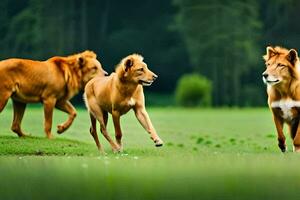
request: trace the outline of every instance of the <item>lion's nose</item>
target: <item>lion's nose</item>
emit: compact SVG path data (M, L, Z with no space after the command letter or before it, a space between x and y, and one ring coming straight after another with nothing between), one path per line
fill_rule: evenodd
M268 75L265 71L262 75L265 79L269 76Z
M107 76L108 74L108 72L104 71L104 75Z
M153 80L157 79L158 77L155 73L153 76Z

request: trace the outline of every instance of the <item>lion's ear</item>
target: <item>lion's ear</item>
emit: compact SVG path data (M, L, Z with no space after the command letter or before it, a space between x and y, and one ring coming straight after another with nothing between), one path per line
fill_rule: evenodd
M80 56L87 57L88 57L96 59L97 57L96 53L92 51L88 50L86 50L80 54L82 55Z
M131 67L132 67L134 63L132 58L129 58L125 60L124 63L124 69L126 73Z
M263 57L265 61L269 60L269 59L277 54L277 53L273 47L269 46L266 48L266 55L263 56Z
M295 64L298 59L298 54L296 50L295 49L291 49L290 51L289 49L288 56L287 54L286 58L292 65L296 65Z
M57 57L58 58L53 59L54 62L58 68L62 71L65 81L68 82L70 78L71 74L69 67L69 64L65 59Z
M77 61L78 63L79 68L83 68L86 63L86 59L82 56L80 56Z

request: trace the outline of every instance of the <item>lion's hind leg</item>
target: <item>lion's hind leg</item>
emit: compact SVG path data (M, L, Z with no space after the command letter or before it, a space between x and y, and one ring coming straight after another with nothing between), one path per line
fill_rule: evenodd
M0 113L2 112L8 101L11 96L12 92L6 91L0 87Z
M16 133L19 137L21 137L25 136L25 135L21 129L21 124L24 114L26 106L26 104L24 103L13 100L13 108L14 112L13 117L13 122L11 128L12 131Z

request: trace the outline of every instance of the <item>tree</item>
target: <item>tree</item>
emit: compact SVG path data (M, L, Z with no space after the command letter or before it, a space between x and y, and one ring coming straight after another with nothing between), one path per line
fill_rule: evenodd
M257 1L247 0L249 1L235 0L228 1L220 0L215 0L211 1L205 0L175 0L174 2L178 7L179 10L176 16L176 25L177 29L182 35L189 53L191 62L195 70L202 73L207 76L213 81L213 96L215 105L237 105L241 104L241 91L243 87L241 77L250 70L253 65L257 64L259 57L258 37L261 30L261 24L259 18L259 5Z

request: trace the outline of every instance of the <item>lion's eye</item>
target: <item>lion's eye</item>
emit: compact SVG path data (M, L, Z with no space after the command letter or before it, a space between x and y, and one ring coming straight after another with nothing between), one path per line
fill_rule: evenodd
M281 67L285 67L285 65L283 64L279 64L276 66Z
M144 68L140 68L137 70L143 72L144 70Z

